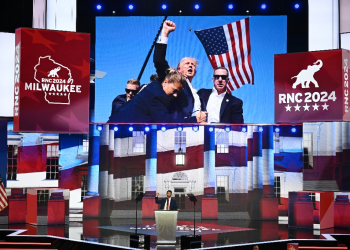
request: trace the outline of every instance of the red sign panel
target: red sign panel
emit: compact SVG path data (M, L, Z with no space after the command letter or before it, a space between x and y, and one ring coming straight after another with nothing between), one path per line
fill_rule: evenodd
M348 67L350 52L346 50L331 50L325 51L275 55L275 123L290 122L305 122L328 121L350 121L349 104Z
M44 132L67 133L88 133L89 119L90 56L90 35L80 33L24 28L16 29L15 36L15 73L14 77L15 83L14 91L15 95L14 102L14 132Z

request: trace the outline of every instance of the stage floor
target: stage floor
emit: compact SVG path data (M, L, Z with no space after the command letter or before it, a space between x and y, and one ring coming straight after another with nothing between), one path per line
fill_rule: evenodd
M324 239L323 234L350 234L350 229L333 228L321 230L288 228L287 221L262 221L240 220L232 220L226 219L224 220L196 220L196 234L202 234L202 247L210 247L241 244L250 244L268 241L291 239ZM135 219L115 219L111 218L101 219L90 219L74 218L74 221L70 221L69 225L55 226L35 226L26 224L4 225L0 225L0 229L28 229L24 234L29 235L50 235L78 240L88 241L120 246L129 247L129 235L134 233L135 225ZM143 220L139 219L138 233L143 233L148 231L151 236L151 249L156 249L155 220ZM193 229L192 225L193 221L189 220L185 221L179 221L177 236L189 234L193 234ZM179 236L177 240L176 248L180 248Z

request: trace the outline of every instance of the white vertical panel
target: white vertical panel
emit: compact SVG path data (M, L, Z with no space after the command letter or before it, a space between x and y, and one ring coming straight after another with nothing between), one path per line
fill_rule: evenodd
M340 33L349 33L350 31L350 1L348 0L340 0Z
M337 49L339 46L339 13L338 0L309 0L309 51L313 51L333 49Z
M32 27L34 28L45 29L46 27L46 0L33 0L33 18Z
M14 97L14 82L15 48L15 33L4 33L0 32L0 39L1 43L0 50L0 77L1 75L0 87L1 91L0 92L0 117L13 117Z
M341 48L344 49L350 50L350 33L343 33L345 34L341 34ZM350 17L350 12L349 15Z
M47 29L56 30L71 31L75 32L76 30L76 0L47 0Z

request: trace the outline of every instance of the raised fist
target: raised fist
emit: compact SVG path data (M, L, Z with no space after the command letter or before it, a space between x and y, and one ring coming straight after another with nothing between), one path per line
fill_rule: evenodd
M165 20L167 21L164 21L161 36L166 37L168 37L168 34L172 32L176 29L176 27L175 23L169 20Z

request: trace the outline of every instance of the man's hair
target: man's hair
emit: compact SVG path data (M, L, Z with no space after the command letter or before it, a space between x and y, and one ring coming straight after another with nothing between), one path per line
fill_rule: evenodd
M194 61L195 63L196 68L198 66L198 62L195 58L189 57L185 57L181 59L177 66L177 69L179 69L182 62L186 59L190 59Z
M172 191L170 190L166 191L172 193Z
M169 80L168 81L168 83L172 83L179 82L182 86L182 88L185 88L187 83L185 78L181 73L176 70L172 68L168 68L166 71L166 74L165 79Z
M138 79L131 78L133 79L129 79L127 82L127 84L131 84L140 86L140 83Z
M158 75L156 74L152 74L150 77L150 81L153 82L154 81L158 81Z
M215 68L213 72L213 77L215 75L215 71L221 69L222 69L226 70L227 74L228 77L229 74L228 69L224 67L219 67Z

